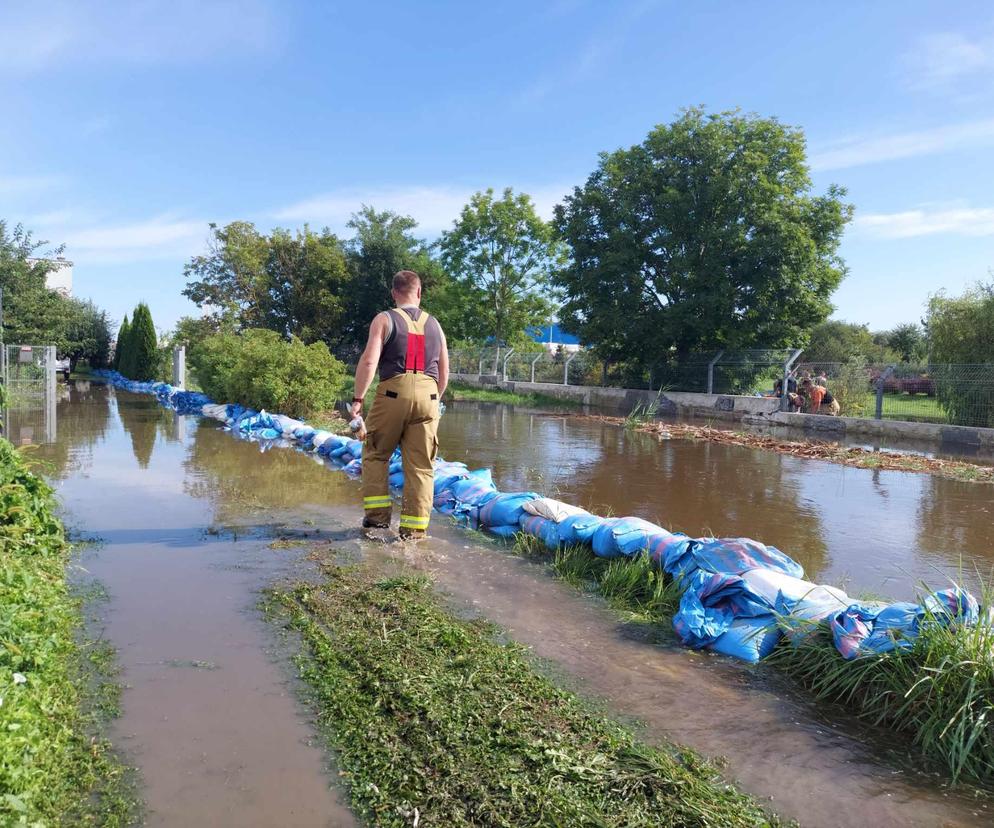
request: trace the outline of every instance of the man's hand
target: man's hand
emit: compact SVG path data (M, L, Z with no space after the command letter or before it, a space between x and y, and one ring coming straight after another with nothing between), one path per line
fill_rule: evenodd
M361 414L363 409L363 400L353 400L350 406L349 411L352 419L353 419Z

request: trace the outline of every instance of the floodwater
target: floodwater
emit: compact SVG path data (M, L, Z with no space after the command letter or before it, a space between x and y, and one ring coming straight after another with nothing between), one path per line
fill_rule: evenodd
M276 638L256 609L259 587L302 568L300 549L269 549L273 534L318 532L332 547L382 566L428 570L457 609L483 614L509 629L564 681L623 716L640 720L648 738L670 738L727 761L727 776L805 826L988 826L989 810L927 776L902 769L899 746L840 710L815 706L784 687L770 672L681 648L649 630L621 622L599 602L549 577L546 568L511 556L501 546L436 520L433 539L414 551L360 541L353 528L360 516L357 484L300 452L237 440L212 422L175 416L147 398L79 382L59 405L58 442L39 448L66 508L68 525L105 543L84 555L84 566L108 587L104 633L119 650L124 682L123 715L110 735L141 770L151 825L353 825L306 713L296 704L290 670L273 651ZM592 508L646 517L692 534L747 535L774 544L798 558L816 579L904 597L922 577L933 581L958 568L958 558L984 568L993 554L989 489L906 473L865 471L735 447L657 440L603 424L483 405L452 405L439 434L445 457L492 467L501 489L534 488ZM31 422L14 418L10 425L14 441Z

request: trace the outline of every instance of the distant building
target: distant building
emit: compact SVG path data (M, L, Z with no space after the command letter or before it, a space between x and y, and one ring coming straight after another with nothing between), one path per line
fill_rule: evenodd
M561 350L567 354L581 350L582 346L578 338L561 330L558 323L546 326L529 328L528 333L534 341L543 344L550 353L555 353Z
M50 266L46 276L46 286L68 297L72 297L73 287L73 263L61 256L53 259L28 259L31 263L44 262Z

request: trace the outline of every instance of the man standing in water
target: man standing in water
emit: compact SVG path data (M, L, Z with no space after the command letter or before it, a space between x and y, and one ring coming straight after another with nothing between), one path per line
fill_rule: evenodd
M400 445L403 461L404 485L399 533L402 538L417 539L425 536L433 502L433 464L437 451L437 432L440 400L448 382L449 364L445 335L438 321L420 309L422 287L418 273L403 269L393 276L392 295L397 307L378 314L371 323L367 344L357 367L351 411L354 418L361 414L365 395L377 370L380 379L372 409L366 421L362 462L363 528L389 529L391 513L388 473L390 458L396 447Z

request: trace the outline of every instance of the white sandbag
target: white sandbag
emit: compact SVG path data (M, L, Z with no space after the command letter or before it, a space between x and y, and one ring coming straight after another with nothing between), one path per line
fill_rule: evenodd
M304 426L303 422L282 414L272 415L273 419L277 422L284 436L291 436L295 430Z
M523 509L530 514L542 517L560 523L568 517L588 513L584 509L549 498L541 497L523 504Z
M332 433L324 430L319 430L314 434L312 442L313 448L316 450L325 442L333 436Z
M753 569L746 572L741 576L753 590L768 600L771 604L776 606L780 595L779 605L783 608L791 607L790 614L796 617L813 621L818 620L848 607L853 601L844 591L830 586L819 585L809 581L792 577L770 569Z

